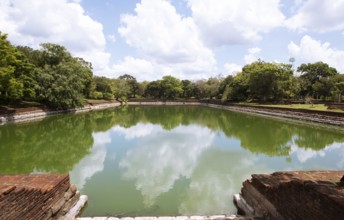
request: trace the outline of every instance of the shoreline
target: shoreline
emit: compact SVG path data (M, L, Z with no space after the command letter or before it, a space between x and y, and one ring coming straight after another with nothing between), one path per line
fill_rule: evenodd
M11 122L17 123L18 122L23 122L39 120L40 119L55 115L70 114L68 113L75 114L87 112L106 109L109 108L117 107L123 105L119 102L114 102L112 103L105 103L89 105L85 105L85 106L81 108L77 108L62 110L55 110L49 111L41 110L29 111L17 114L12 114L0 115L0 125L2 125Z
M148 105L152 106L167 105L173 105L177 106L184 105L191 105L206 106L211 108L215 108L233 111L246 113L258 115L263 116L267 116L280 119L290 119L300 121L340 127L344 127L344 113L330 112L315 111L309 110L295 109L279 108L260 106L249 106L233 104L232 105L228 105L198 101L193 102L175 101L136 101L134 102L128 102L128 105Z
M163 105L174 106L190 105L195 106L206 106L211 108L215 108L252 114L271 117L281 119L290 119L298 121L308 122L339 127L344 127L344 113L332 112L326 112L296 109L279 108L260 106L248 106L235 104L227 105L216 103L212 103L201 101L169 101L151 100L135 101L137 100L126 103L130 106L159 106ZM113 108L124 105L119 102L112 102L110 103L89 104L81 108L48 111L40 110L31 111L15 114L0 115L0 125L2 125L11 122L22 122L33 121L55 115L68 114L70 113L75 114L106 109L109 108Z

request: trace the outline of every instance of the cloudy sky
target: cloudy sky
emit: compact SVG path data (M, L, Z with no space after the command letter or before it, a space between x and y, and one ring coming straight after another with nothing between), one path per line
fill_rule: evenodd
M199 79L214 76L233 74L244 65L260 58L266 61L287 62L291 56L296 60L295 64L320 61L326 62L344 73L344 0L186 0L22 0L0 0L0 31L9 34L10 41L17 45L26 45L36 48L44 41L64 45L74 56L78 56L92 62L95 74L114 77L127 73L133 75L140 81L160 79L164 75L172 75L182 79Z

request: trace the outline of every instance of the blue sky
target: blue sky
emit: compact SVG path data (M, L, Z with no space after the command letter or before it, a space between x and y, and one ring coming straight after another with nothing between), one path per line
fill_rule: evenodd
M322 61L328 63L342 73L344 72L344 0L238 0L82 0L0 0L0 31L9 34L10 41L14 44L38 48L40 43L49 42L63 45L75 56L79 56L93 63L94 74L115 77L124 74L134 75L139 81L160 79L164 75L172 75L182 79L201 79L215 76L233 74L240 71L241 67L260 58L270 62L288 62L290 57L296 58L295 66L304 63Z

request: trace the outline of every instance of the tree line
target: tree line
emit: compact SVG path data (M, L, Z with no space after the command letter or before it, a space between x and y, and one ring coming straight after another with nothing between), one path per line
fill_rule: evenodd
M161 99L171 99L184 98L211 99L215 98L224 101L246 101L279 102L285 100L316 99L329 100L341 102L344 91L344 74L339 74L336 69L323 62L301 64L295 71L299 74L294 74L295 70L292 64L266 62L259 60L243 67L241 71L234 76L220 77L214 77L204 80L181 80L171 76L165 76L159 80L138 82L135 77L125 74L117 78L102 77L93 75L92 64L78 57L74 57L63 46L49 43L42 44L38 50L25 46L14 46L7 39L7 35L0 32L0 102L7 103L22 101L35 101L53 108L67 108L83 106L85 99L125 100L138 97Z

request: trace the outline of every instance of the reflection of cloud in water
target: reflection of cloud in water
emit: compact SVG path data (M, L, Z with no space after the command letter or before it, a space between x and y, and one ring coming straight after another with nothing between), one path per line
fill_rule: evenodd
M124 177L130 179L136 179L136 188L141 191L144 198L144 204L149 207L154 204L156 198L161 194L170 190L176 181L181 177L191 178L190 177L195 167L202 152L210 146L214 138L214 133L207 128L196 126L180 126L170 131L166 131L159 127L155 126L151 129L146 125L143 129L153 130L152 134L141 142L140 146L128 152L126 156L120 163L121 167L127 168ZM137 130L136 126L132 129ZM126 131L130 133L134 131Z
M85 185L87 180L93 176L95 174L102 171L104 167L104 163L106 155L106 151L105 144L110 143L111 141L111 137L110 139L109 133L93 133L94 143L94 144L90 151L89 155L88 155L81 160L78 164L74 166L73 170L70 172L70 176L73 183L77 185L78 189L81 190L84 186Z
M186 198L181 204L179 208L179 212L184 215L191 215L195 213L202 215L207 215L215 213L222 214L228 214L228 211L235 212L234 204L232 206L232 195L239 192L241 187L242 181L250 177L252 171L260 173L272 172L265 168L259 167L256 163L258 158L255 156L250 154L239 152L225 152L214 149L209 152L200 159L199 164L197 168L192 176L191 181Z
M344 147L344 144L342 143L334 143L330 145L321 150L314 150L310 148L300 148L295 144L291 144L291 150L290 155L291 155L295 154L300 163L304 163L309 160L312 159L319 157L325 157L327 153L328 153L334 150L339 149ZM344 154L342 154L342 159L344 164Z
M339 150L339 154L341 155L340 160L337 164L336 164L339 169L344 169L344 147L343 144Z
M114 132L124 135L125 139L129 139L140 138L145 137L152 134L154 132L160 131L161 130L160 126L156 125L146 124L139 123L129 128L125 128L118 126L113 127L111 130Z

